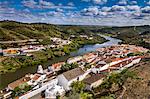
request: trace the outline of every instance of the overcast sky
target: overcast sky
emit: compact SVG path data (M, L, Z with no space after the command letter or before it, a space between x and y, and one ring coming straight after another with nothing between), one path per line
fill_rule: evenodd
M56 24L62 24L83 25L92 25L119 26L140 25L150 25L150 0L0 0L0 20L11 20L23 22L27 22L31 23L34 22L38 22Z

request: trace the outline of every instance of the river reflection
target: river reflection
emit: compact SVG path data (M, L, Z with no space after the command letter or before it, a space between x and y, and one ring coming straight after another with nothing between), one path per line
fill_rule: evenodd
M105 38L107 41L108 39L108 41L101 44L87 45L86 45L81 48L80 48L76 51L71 53L71 57L72 56L82 55L88 52L94 51L98 48L100 48L114 45L119 43L120 41L121 43L121 40L114 38L102 35L99 35Z

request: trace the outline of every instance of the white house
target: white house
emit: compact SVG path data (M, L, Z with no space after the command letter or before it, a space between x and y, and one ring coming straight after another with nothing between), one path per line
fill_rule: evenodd
M98 53L88 53L84 55L83 54L83 59L88 63L92 62L94 59L98 57Z
M63 87L61 86L55 85L51 87L48 87L45 91L45 99L57 99L55 98L59 95L60 96L65 94L65 91Z
M79 61L82 60L82 56L76 56L78 57L69 58L67 61L68 64L71 64Z
M37 95L37 94L41 94L40 93L48 88L52 87L56 85L57 85L58 81L57 79L54 79L46 83L43 83L41 87L35 90L33 90L19 97L19 99L33 99L31 98Z
M136 56L138 57L134 56L136 57L124 58L126 59L121 59L117 61L112 62L105 65L99 66L94 67L96 68L92 68L92 72L95 73L99 73L104 70L106 70L112 68L110 69L115 68L120 70L123 69L128 68L134 65L135 64L139 63L141 59L141 57Z
M83 80L86 76L86 75L90 73L88 72L83 71L81 68L76 68L74 69L73 69L69 71L65 72L62 74L58 75L57 79L58 77L58 85L59 85L63 86L65 90L70 90L70 86L73 81L79 81Z
M126 59L122 59L120 60L115 61L111 62L106 63L108 62L105 63L107 64L97 67L99 68L93 68L92 71L94 73L101 73L99 72L107 69L111 66L119 63L123 61L124 60Z

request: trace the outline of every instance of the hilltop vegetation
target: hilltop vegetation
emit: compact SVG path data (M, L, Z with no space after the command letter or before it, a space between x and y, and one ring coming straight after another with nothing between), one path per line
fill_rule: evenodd
M80 26L58 26L49 24L41 23L30 23L32 24L27 23L23 23L11 21L0 21L0 41L17 40L30 39L34 38L35 39L46 39L52 37L56 37L65 38L65 39L71 35L78 35L82 34L91 35L92 32L87 29L87 28Z
M60 32L59 28L55 27L57 26L46 24L25 24L17 22L9 21L4 21L0 22L0 41L14 40L18 40L29 39L35 38L40 39L38 38L42 39L46 39L50 37L54 37L55 36L60 37L62 33Z

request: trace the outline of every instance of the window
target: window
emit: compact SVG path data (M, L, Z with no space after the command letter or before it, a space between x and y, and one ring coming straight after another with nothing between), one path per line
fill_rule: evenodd
M77 77L77 81L79 81L79 77Z

